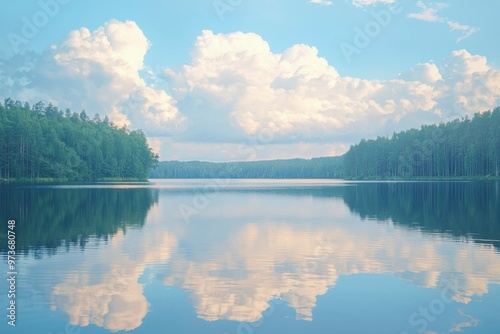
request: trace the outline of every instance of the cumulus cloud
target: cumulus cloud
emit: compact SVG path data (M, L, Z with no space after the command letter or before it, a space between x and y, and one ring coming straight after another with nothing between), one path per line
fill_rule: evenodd
M30 53L0 60L0 95L33 102L43 100L77 112L84 108L91 117L94 113L107 114L116 124L143 129L148 137L153 138L155 146L163 159L205 159L215 161L302 157L309 157L309 151L319 155L340 154L352 143L364 137L383 135L417 125L436 122L490 109L500 104L499 70L489 66L486 57L459 50L440 62L418 64L391 80L371 80L340 75L335 67L320 55L315 47L302 44L293 45L279 53L272 51L267 41L257 34L239 32L220 34L207 30L202 32L193 45L190 61L182 66L163 70L158 77L170 84L168 92L146 82L142 75L145 71L144 58L151 44L135 22L111 21L94 31L83 28L73 32L61 43L40 54ZM242 153L241 145L252 146L252 154Z
M500 70L488 67L486 57L476 55L472 55L466 50L453 51L448 59L444 61L441 71L443 76L444 83L440 88L442 95L439 106L435 109L439 114L443 110L452 110L454 117L460 116L490 109L494 106L500 105Z
M308 142L333 140L356 133L371 134L383 129L386 124L397 122L406 117L418 117L419 123L438 121L441 116L458 116L492 108L499 100L500 92L494 79L500 72L487 66L486 58L472 55L465 50L455 52L439 66L432 63L418 64L394 80L369 80L341 76L334 67L319 55L316 48L305 45L294 45L280 53L273 53L266 41L256 34L248 33L215 34L211 31L204 31L195 44L191 62L176 70L166 70L166 77L175 89L173 95L184 106L188 106L185 114L197 112L189 121L190 133L185 135L187 140L195 141L201 137L205 141L235 134L236 140L243 140L237 135L255 136L264 131L272 136L274 142ZM457 104L464 105L464 98L476 100L459 115L452 115L443 111ZM217 129L217 124L227 124L223 135L214 137L213 129ZM477 91L481 86L485 86L487 93Z
M448 7L448 5L444 3L432 3L427 5L422 1L418 1L417 5L422 11L418 13L409 13L407 17L423 21L432 22L437 22L447 24L451 31L458 31L463 34L457 38L457 42L459 42L475 33L479 31L479 28L477 28L466 25L461 24L450 19L446 17L442 17L437 14L441 9Z
M174 89L174 97L186 105L196 108L204 100L203 109L199 114L209 115L214 123L225 119L230 126L225 133L242 133L246 135L255 135L264 130L270 133L275 141L295 140L298 135L303 141L320 140L342 135L364 123L363 131L373 127L373 122L380 124L398 113L404 114L418 109L430 111L435 105L433 88L423 83L398 80L387 81L369 80L340 76L335 68L319 55L316 48L305 45L294 45L280 54L271 52L268 43L256 34L248 33L215 34L205 30L195 43L192 61L176 71L167 70L166 75ZM208 120L202 116L201 120L190 119L190 126L197 128L196 137L205 131Z
M409 81L414 81L426 83L432 86L436 92L436 105L433 109L433 114L438 115L441 120L448 120L467 115L492 109L494 107L500 105L500 70L488 66L486 57L476 55L472 55L466 50L463 49L452 52L449 57L443 60L442 64L438 67L432 63L419 64L407 71L400 74L400 78Z
M438 80L442 80L442 77L438 68L435 64L426 63L424 64L418 64L400 75L400 78L409 81L416 81L421 82L427 84L435 84Z
M144 58L151 44L136 23L131 21L121 22L112 19L103 26L92 32L85 28L74 31L59 45L55 45L40 55L30 54L4 60L0 75L8 77L0 87L0 91L3 95L21 99L50 101L60 106L69 107L77 112L84 108L90 116L96 113L106 114L118 125L129 125L135 128L146 128L152 133L166 133L168 129L176 128L183 120L174 101L166 92L149 87L141 77L140 72L144 67ZM14 68L14 73L5 72L10 68Z

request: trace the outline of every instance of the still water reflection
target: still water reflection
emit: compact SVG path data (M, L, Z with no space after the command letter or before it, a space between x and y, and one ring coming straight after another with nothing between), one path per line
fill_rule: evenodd
M35 327L39 333L105 333L121 331L136 333L438 333L445 332L496 333L500 327L500 199L499 182L350 183L337 181L268 181L159 180L148 184L81 186L1 187L2 222L15 217L17 223L17 250L21 255L18 265L18 323L15 329L0 323L0 329L15 333L32 333ZM0 233L0 252L6 252L6 227ZM2 290L0 304L7 305L6 295ZM8 272L3 260L2 272Z

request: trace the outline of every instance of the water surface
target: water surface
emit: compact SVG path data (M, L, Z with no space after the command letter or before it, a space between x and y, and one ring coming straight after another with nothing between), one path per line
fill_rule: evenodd
M15 328L8 326L5 317L0 327L2 333L62 333L108 333L126 331L133 333L331 333L497 333L500 327L500 184L496 182L349 182L330 180L157 180L147 184L66 185L0 188L2 228L0 232L1 272L6 273L6 228L8 219L16 219L17 253L17 323ZM0 305L6 310L8 299L3 285L0 291Z

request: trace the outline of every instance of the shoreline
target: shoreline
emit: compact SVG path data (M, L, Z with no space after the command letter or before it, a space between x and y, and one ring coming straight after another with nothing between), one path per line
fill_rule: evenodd
M102 178L94 180L73 180L62 178L37 178L29 179L22 178L18 179L0 179L0 185L9 184L69 184L67 183L76 184L81 184L104 183L121 183L128 182L141 183L145 183L149 182L149 179L135 178Z
M23 179L0 179L0 185L21 184L84 184L107 183L148 183L155 180L177 180L204 179L208 180L221 178L214 177L212 178L150 178L146 179L138 178L104 178L93 180L72 180L61 178L45 178ZM428 182L433 181L500 181L500 177L490 176L481 177L477 176L478 177L424 177L402 178L318 178L252 178L244 177L240 178L236 177L226 177L223 179L229 179L254 180L258 179L267 180L332 180L355 181L397 181L401 182L416 181Z

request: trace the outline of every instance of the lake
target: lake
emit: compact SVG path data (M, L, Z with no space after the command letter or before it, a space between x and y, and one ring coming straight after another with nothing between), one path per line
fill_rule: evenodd
M111 333L125 331L132 333L215 333L219 334L296 333L499 333L500 326L500 182L350 182L338 180L153 180L149 183L78 185L0 186L1 219L0 244L2 275L8 279L8 226L15 234L15 282L2 281L0 287L1 333ZM8 325L9 303L15 299L15 327ZM14 282L15 298L7 296Z

